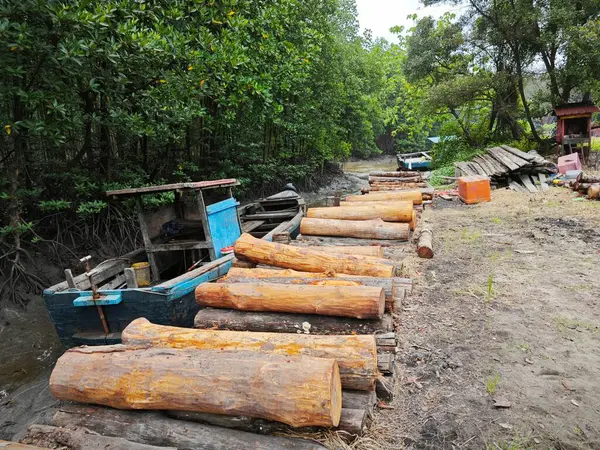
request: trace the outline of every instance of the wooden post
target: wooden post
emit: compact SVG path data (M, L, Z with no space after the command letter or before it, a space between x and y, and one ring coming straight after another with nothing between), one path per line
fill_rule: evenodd
M128 289L133 289L138 288L137 279L136 280L135 270L132 268L125 268L124 270L124 274L126 282L126 285Z
M143 210L143 204L141 194L136 197L136 204L138 213L138 217L141 231L147 255L148 261L150 265L152 279L156 281L160 280L160 274L153 250L152 248L153 246L149 233Z
M65 269L64 272L68 288L71 289L77 289L77 287L71 270L69 269Z

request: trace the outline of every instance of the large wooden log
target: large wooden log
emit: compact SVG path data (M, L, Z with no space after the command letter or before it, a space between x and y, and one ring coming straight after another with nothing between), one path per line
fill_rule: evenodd
M377 201L371 201L366 200L362 201L340 201L340 207L351 208L369 206L388 206L398 208L403 210L408 208L413 209L414 207L412 200L407 200L391 201L387 200ZM361 198L367 198L365 195Z
M385 222L380 219L376 219L360 221L306 218L301 221L300 232L304 235L329 236L382 239L387 240L408 240L409 234L409 224L405 223L397 223ZM346 208L339 208L342 210L348 209Z
M405 191L409 191L421 188L426 188L428 183L406 183L402 185L396 185L394 186L381 184L371 185L370 186L361 188L361 194L367 194L371 192L378 193L386 193L387 191L394 192Z
M385 248L405 246L407 241L374 239L366 239L343 237L315 236L308 236L299 234L296 239L299 243L314 245L359 245L378 245Z
M333 219L344 220L363 220L380 219L387 222L410 222L412 219L413 207L412 202L405 202L391 205L379 204L363 204L356 206L314 208L310 208L307 213L307 218Z
M405 280L396 277L392 278L347 276L349 277L338 276L326 278L312 275L323 275L307 273L308 276L292 277L285 276L279 277L276 274L271 277L253 277L252 275L239 277L229 275L219 281L219 283L252 283L258 280L265 283L280 284L291 284L296 285L300 284L321 286L323 285L338 286L345 285L340 283L349 283L348 286L357 285L369 286L383 288L385 295L385 311L389 311L393 310L396 297L400 296L404 299L404 291L405 285L395 280ZM253 270L246 271L251 274ZM277 271L268 271L271 272L279 272Z
M194 348L217 351L255 351L292 356L301 355L334 359L338 362L342 385L344 389L372 390L378 373L376 341L374 335L356 336L317 336L300 334L264 333L181 328L153 324L144 318L139 318L130 323L122 333L123 344L175 348Z
M44 445L44 448L67 448L70 450L171 450L177 450L177 447L170 447L152 445L133 442L121 437L109 437L91 433L87 428L62 428L44 425L40 425L34 424L29 427L26 437L21 440L27 443L31 442L40 445Z
M419 174L418 176L404 177L397 177L393 178L385 177L373 176L369 176L368 180L370 184L377 183L417 183L422 181L422 178Z
M312 334L327 335L336 334L340 335L355 334L371 334L379 332L389 332L393 330L393 324L392 317L387 314L380 320L364 320L348 318L343 320L334 317L313 315L282 313L254 312L250 313L242 311L208 308L204 308L197 313L194 324L195 328L228 330L237 331L267 332L286 333L310 332Z
M236 449L267 450L285 449L292 450L320 450L325 448L319 444L310 440L271 436L265 436L203 424L176 420L156 411L126 411L88 405L68 404L62 405L51 421L53 425L63 427L83 427L105 436L123 437L128 440L145 444L171 446L181 450L227 450ZM353 404L353 398L349 397L349 404ZM184 415L188 412L178 412Z
M598 199L600 196L600 184L592 184L588 189L587 194L589 199Z
M3 440L0 440L0 449L5 450L45 450L41 447L31 445L23 444L15 442L11 442Z
M384 201L397 201L408 200L413 201L414 204L422 204L423 199L422 193L417 190L412 191L404 191L392 192L378 193L366 195L350 195L346 197L345 201L350 202L361 202Z
M169 416L177 419L194 422L204 423L228 429L235 429L253 433L270 435L270 434L290 432L289 426L276 422L246 417L235 417L204 413L176 411L166 411ZM340 423L334 430L341 431L354 435L361 435L365 428L367 419L369 415L367 409L358 409L342 408ZM314 433L319 431L319 428L311 427L293 430L297 433Z
M428 259L433 258L433 232L429 229L423 229L420 234L418 241L417 248L417 252L419 257Z
M422 176L422 173L417 171L398 171L394 172L386 171L376 171L371 173L368 175L375 177L397 178L408 177L413 177Z
M287 356L250 352L218 352L193 349L131 348L122 345L72 348L59 358L50 378L50 390L57 399L99 404L124 409L170 409L206 412L228 415L243 415L279 421L294 427L305 426L337 426L341 411L341 387L338 364L335 360L302 356ZM312 386L308 392L304 386Z
M250 283L231 284L221 283L205 283L198 286L195 292L196 300L201 306L231 309L246 311L275 312L322 315L366 319L374 319L381 318L384 312L385 302L385 294L382 288L365 286L326 286L271 284L260 282Z
M595 176L583 174L578 181L582 183L595 184L596 184L600 183L600 176Z
M384 258L384 250L382 246L378 245L366 245L362 246L356 245L333 245L321 244L322 248L318 250L336 253L340 253L354 255L359 255L372 256L380 258ZM296 241L292 241L289 245L307 248L308 244Z
M255 238L248 234L243 234L236 242L234 247L236 256L240 257L255 263L264 264L307 272L332 272L368 276L379 276L390 277L395 274L395 266L372 261L359 256L355 256L339 254L330 254L326 252L305 248L300 248L287 245L268 242Z

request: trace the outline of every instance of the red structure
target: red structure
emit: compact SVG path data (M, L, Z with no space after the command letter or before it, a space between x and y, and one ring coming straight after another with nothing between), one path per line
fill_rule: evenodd
M557 107L554 111L554 115L558 118L556 140L559 147L566 154L570 154L576 152L580 153L581 161L587 161L590 153L591 145L591 131L592 115L600 111L596 105L588 103L572 103Z

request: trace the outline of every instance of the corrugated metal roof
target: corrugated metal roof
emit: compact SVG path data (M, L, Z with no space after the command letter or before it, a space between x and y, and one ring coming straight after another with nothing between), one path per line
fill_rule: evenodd
M600 108L598 106L591 104L568 104L563 106L555 108L554 114L558 117L577 115L584 115L593 113L600 112Z

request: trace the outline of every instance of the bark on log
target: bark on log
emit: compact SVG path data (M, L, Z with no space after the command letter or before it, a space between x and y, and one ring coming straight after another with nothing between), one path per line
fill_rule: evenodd
M350 319L340 320L334 317L283 313L250 313L232 310L226 310L210 308L204 308L196 315L194 324L195 328L259 332L294 333L305 331L314 334L324 335L336 334L340 335L355 334L372 334L378 332L389 332L393 330L393 324L392 317L387 314L380 320L368 320Z
M600 183L600 176L582 175L580 179L578 181L582 183L585 183L596 184Z
M389 177L369 176L368 180L370 184L377 183L418 183L422 181L422 178L419 174L418 176L406 177L398 177L391 179Z
M386 248L406 245L406 241L374 239L363 239L344 237L313 236L308 236L299 234L295 240L302 243L308 243L312 245L324 244L337 245L378 245Z
M592 184L588 189L587 194L589 199L598 199L600 196L600 184Z
M422 176L422 173L417 171L398 171L394 172L384 171L376 171L371 173L368 175L375 177L383 177L394 178L411 177Z
M385 294L382 288L365 286L325 286L270 284L262 282L232 284L220 283L203 283L196 288L195 295L197 303L205 307L212 307L245 311L275 312L322 315L363 319L377 319L383 316L385 305Z
M44 448L36 446L18 443L16 442L12 442L1 440L0 441L0 449L5 450L44 450Z
M369 206L388 206L397 208L401 209L414 208L413 201L409 200L389 201L390 200L374 201L363 200L359 201L341 201L339 206L345 208L352 207L350 208ZM361 197L366 199L368 197Z
M350 202L361 202L384 201L396 201L409 200L413 202L413 204L422 204L423 199L421 191L416 190L411 191L404 191L380 193L365 195L351 195L347 196L345 201Z
M217 282L219 283L252 283L257 281L274 284L310 285L323 286L321 285L340 286L340 282L346 283L350 286L369 286L383 288L385 295L385 312L393 311L397 295L404 297L404 293L399 290L404 288L402 282L395 282L400 278L364 277L358 277L354 276L344 277L325 278L321 277L288 277L284 276L280 277L275 276L266 278L247 276L239 277L229 275ZM307 274L311 276L317 274ZM253 271L249 270L250 274Z
M417 247L417 252L419 257L429 259L433 258L434 253L433 252L433 232L429 229L423 229L419 237Z
M371 192L380 193L384 193L388 191L393 192L405 191L428 187L427 186L427 183L407 183L400 186L393 186L383 185L379 184L361 188L361 194L367 194Z
M191 329L151 324L146 318L139 318L130 323L122 333L123 344L131 345L173 348L194 348L217 351L248 351L269 353L292 356L301 355L323 358L335 359L338 363L342 385L344 389L372 390L378 373L376 341L374 335L356 336L318 336L298 334L266 333Z
M341 407L341 386L338 366L335 360L302 356L291 357L278 355L248 352L218 352L193 349L129 348L123 345L71 348L60 357L50 377L50 390L57 399L99 404L124 409L171 409L206 412L228 415L244 415L283 422L295 427L306 426L336 426L339 422ZM304 386L312 386L308 392Z
M338 278L351 280L378 280L379 286L385 289L387 281L391 278L384 277L365 277L343 274L337 274L333 272L321 273L302 272L287 269L285 270L256 268L257 269L232 268L222 280L226 281L237 278L260 279L277 277L280 278L318 278L322 279L333 278ZM412 289L412 280L408 278L394 277L390 279L392 280L392 286L401 286L407 288Z
M318 249L321 251L325 251L328 252L348 254L353 255L359 255L372 256L380 258L384 258L384 251L382 246L378 245L352 246L354 245L333 245L321 244L320 246L325 248ZM309 246L301 242L296 241L292 241L291 244L292 246L303 247L305 248Z
M417 213L414 209L412 212L412 217L410 222L409 223L410 230L413 231L415 230L417 222Z
M126 411L88 405L73 404L61 406L60 410L55 414L52 421L53 425L64 427L71 426L84 427L105 436L115 436L142 443L175 447L179 450L230 450L234 449L269 450L283 449L292 450L320 450L325 448L319 444L309 440L293 438L270 436L263 436L245 432L191 422L185 422L165 416L162 412L146 411Z
M172 447L158 446L138 443L130 441L121 437L108 437L91 433L85 428L62 428L44 425L38 425L36 424L29 427L27 436L22 440L25 442L31 442L40 445L44 445L44 448L67 448L71 450L177 450L177 447Z
M409 224L405 223L397 223L385 222L380 219L366 220L360 221L304 218L301 223L300 232L304 235L329 236L347 237L390 240L399 240L404 241L408 240L409 234Z
M176 419L194 422L204 423L228 429L235 429L258 434L263 435L286 432L290 431L289 427L281 423L246 417L231 417L213 414L191 412L173 411L167 411L167 415ZM343 408L339 425L334 430L343 431L355 435L361 435L364 431L368 417L368 411L365 409L355 409ZM297 433L310 433L319 432L318 428L311 427L293 430Z
M344 220L365 220L380 219L387 222L409 222L412 220L413 206L411 202L406 202L402 203L389 205L379 204L368 205L364 204L355 206L315 208L310 208L307 213L307 218L333 219Z
M354 275L392 277L396 271L393 265L377 263L367 260L360 256L355 256L339 254L330 254L326 252L305 248L300 248L282 244L272 243L257 239L248 234L243 234L236 242L234 248L236 256L244 258L252 262L308 272L325 272L329 271Z

